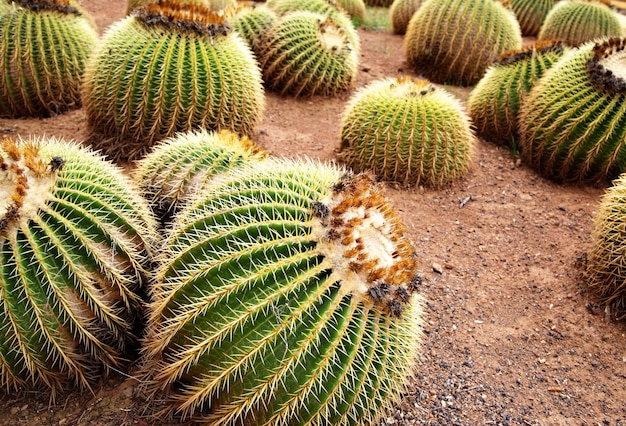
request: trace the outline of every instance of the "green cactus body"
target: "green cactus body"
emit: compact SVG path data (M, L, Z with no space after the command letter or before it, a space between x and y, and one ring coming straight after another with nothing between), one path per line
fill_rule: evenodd
M539 34L542 25L551 9L554 7L558 0L509 0L512 8L520 24L522 35L526 36L535 37Z
M270 160L252 169L234 172L231 178L208 189L182 211L168 239L155 290L144 353L147 390L156 400L164 400L164 411L211 425L254 424L258 425L359 424L376 419L399 397L417 361L421 331L421 306L416 291L421 279L416 274L416 261L399 219L369 176L347 173L339 167L304 161Z
M81 107L80 86L82 77L87 59L95 48L98 36L89 18L67 1L59 0L37 1L31 0L13 1L1 0L2 7L0 15L0 95L0 116L12 118L32 116L37 117L46 117Z
M358 58L342 27L333 20L320 14L306 11L290 13L278 19L265 37L260 55L260 61L266 86L281 93L288 93L298 96L324 95L331 96L351 87L356 77Z
M393 31L396 34L405 34L410 20L419 7L424 2L421 0L394 0L390 7L389 14L391 19Z
M467 85L472 85L478 82L488 67L505 51L522 49L521 30L513 12L497 0L429 0L422 5L413 16L408 26L404 41L404 49L407 62L418 71L434 82Z
M91 134L89 140L94 147L102 150L115 160L134 160L144 156L157 141L194 128L204 128L212 130L229 130L242 135L251 135L262 116L264 108L264 94L259 67L250 49L239 36L231 32L221 16L201 6L180 4L164 0L157 4L139 9L131 16L111 26L107 32L98 50L91 59L86 70L83 97Z
M383 180L399 182L406 185L422 185L438 187L466 175L471 168L476 144L476 139L470 125L470 120L459 101L443 89L437 88L425 80L401 77L378 80L361 89L354 95L344 111L341 124L341 144L338 155L341 160L357 171L370 170Z
M535 45L503 54L496 63L489 68L484 76L471 92L468 102L468 106L470 117L480 136L497 144L502 145L514 146L518 137L517 127L519 110L523 99L538 79L555 63L563 56L564 48L560 42L540 42Z
M558 181L602 181L614 179L626 169L626 56L626 39L611 39L604 41L587 43L567 53L536 83L522 103L520 114L520 149L522 160L545 176Z
M365 18L366 10L365 4L363 0L334 0L334 2L342 8L347 14L351 18L355 19L359 22L363 22Z
M550 11L546 17L538 36L538 40L558 39L572 46L577 46L585 42L605 37L624 37L624 30L616 13L605 4L597 1L581 0L564 0L557 3Z
M123 366L130 344L136 343L137 322L141 319L143 286L149 274L150 258L155 237L155 224L146 202L137 193L133 184L119 169L92 152L76 144L53 139L14 142L6 139L0 143L0 279L0 388L10 389L28 385L47 385L55 393L68 381L87 388L106 368Z
M251 2L238 2L235 6L228 8L226 12L228 21L234 31L240 35L247 43L254 54L258 57L260 51L261 41L265 34L271 27L277 18L276 13L271 9L263 5L258 5Z
M148 201L153 210L164 224L170 221L179 209L183 200L189 197L218 174L261 160L266 154L246 137L240 137L228 131L214 132L200 130L177 135L157 145L153 151L137 162L134 172L134 177L142 194Z

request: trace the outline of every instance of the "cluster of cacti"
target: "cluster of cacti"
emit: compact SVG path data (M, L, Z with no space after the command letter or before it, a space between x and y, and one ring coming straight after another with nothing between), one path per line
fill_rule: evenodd
M523 35L535 37L539 34L541 28L546 17L552 8L557 4L558 0L509 0L512 8L518 20Z
M267 154L245 136L241 137L226 130L219 132L208 132L204 129L178 135L163 141L156 146L153 151L137 162L133 174L141 193L148 201L152 209L163 224L169 222L178 211L182 202L194 194L204 185L217 175L262 159Z
M465 175L471 169L476 140L468 117L459 100L444 90L436 87L426 80L399 77L378 80L361 89L354 95L344 111L341 124L341 144L338 155L340 159L357 171L371 170L382 180L399 182L406 185L422 185L438 187Z
M258 56L260 52L261 41L265 34L273 24L277 17L276 13L268 7L251 2L237 2L234 6L228 7L225 12L227 20L235 32L241 36L247 43L254 54Z
M617 14L604 3L594 0L561 0L553 7L547 15L538 35L538 40L558 39L572 46L577 46L585 42L604 37L624 37L624 30Z
M129 347L136 343L137 323L142 321L144 286L148 277L155 234L155 224L146 202L138 194L132 181L118 168L91 151L76 144L54 139L34 139L14 141L6 139L0 143L0 388L18 388L25 384L50 386L54 394L68 381L86 388L106 369L118 367L124 363Z
M213 425L253 424L282 425L366 423L384 414L386 408L399 398L418 356L421 331L421 307L415 291L420 283L415 256L399 219L369 176L349 173L339 167L306 161L268 160L255 167L232 172L229 178L207 189L181 211L165 244L154 292L143 352L142 380L159 416L167 413Z
M510 50L516 50L522 48L522 39L520 27L514 14L508 7L496 0L430 0L421 5L409 22L404 41L405 55L409 64L434 82L467 85L475 84L481 78L488 67L503 53Z
M67 0L24 0L18 1L0 0L3 7L0 17L0 117L18 117L31 116L46 117L81 107L80 85L86 62L95 47L98 37L90 19L83 10L75 7Z
M90 131L90 143L114 159L129 160L140 158L158 141L177 133L200 127L212 130L229 130L242 135L251 135L262 116L264 108L264 95L260 70L251 50L239 36L233 33L222 15L198 5L181 4L173 0L164 0L138 9L130 16L110 27L98 49L88 63L82 93Z
M423 2L423 0L394 0L389 10L389 15L391 20L393 32L396 34L405 34L409 23L412 17Z
M282 93L289 93L296 96L325 95L331 96L351 87L357 75L358 57L354 46L350 41L343 27L330 17L307 11L291 12L279 18L274 24L264 39L259 59L263 72L263 79L267 87Z
M586 282L592 292L602 305L609 309L610 314L618 319L626 317L626 229L624 225L626 218L626 173L614 180L603 196L598 210L594 217L593 238L593 243L587 254L586 273Z
M538 79L556 62L561 58L564 52L564 45L560 42L547 41L535 44L516 51L511 51L502 55L497 62L490 67L482 78L471 92L468 102L469 113L473 123L481 137L501 145L515 146L518 135L518 114L523 99Z
M626 170L626 77L626 39L613 38L608 40L587 43L567 53L538 81L524 100L520 113L520 152L523 160L543 175L558 181L604 181L613 179Z

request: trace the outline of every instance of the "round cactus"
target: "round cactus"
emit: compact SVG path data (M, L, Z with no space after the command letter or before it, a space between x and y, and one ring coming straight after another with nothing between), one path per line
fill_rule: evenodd
M543 175L558 181L599 181L612 180L625 170L626 160L626 39L614 39L587 43L567 53L538 81L524 100L520 113L520 151L523 160Z
M278 19L265 37L260 55L260 59L264 80L268 87L282 93L290 93L296 96L325 95L331 96L351 87L357 75L357 55L344 30L335 20L320 14L306 11L290 13Z
M127 0L127 9L126 11L128 15L138 8L147 6L152 3L156 3L160 0ZM176 0L180 3L184 3L201 5L207 7L211 7L211 0Z
M35 139L15 141L5 139L0 144L0 291L0 388L17 388L27 384L49 386L54 393L68 382L87 388L105 369L121 367L136 339L137 325L141 322L144 288L151 264L150 257L155 238L155 224L146 202L138 194L131 180L124 176L121 170L89 150L77 144L54 139Z
M181 202L218 174L263 159L266 154L245 136L241 138L229 131L213 132L201 130L177 135L158 144L151 153L137 162L134 172L134 176L141 192L163 224L169 222L179 209Z
M523 35L526 36L536 37L538 35L547 15L557 2L559 0L509 0L512 8L518 20Z
M358 424L373 420L398 399L417 361L421 331L421 307L416 290L420 282L413 251L397 215L368 175L353 175L338 167L305 161L269 160L257 167L233 172L231 178L208 189L182 211L165 245L164 260L159 271L144 349L144 368L147 394L164 401L163 411L213 425L250 424L280 425L295 424Z
M68 0L28 0L14 1L0 0L4 8L0 16L0 116L12 118L30 116L45 117L62 113L81 106L80 85L86 62L95 47L98 37L90 19L82 10L72 6Z
M484 76L472 91L468 101L469 114L480 136L497 144L515 146L518 138L517 126L519 110L523 99L538 79L556 62L562 57L564 50L563 43L546 41L515 51L507 52L501 56L497 62L489 68Z
M409 64L434 82L467 85L472 85L478 82L488 67L505 51L522 49L521 30L513 12L497 0L431 0L424 3L413 16L408 26L404 41L405 55Z
M334 2L344 10L347 14L350 17L357 20L359 22L363 22L365 18L366 10L365 4L363 0L334 0Z
M564 0L557 3L550 11L546 17L538 36L538 40L559 39L572 46L577 46L585 42L604 37L624 37L624 31L617 14L606 5L598 1L590 0Z
M264 107L264 95L260 70L250 49L240 37L232 32L222 16L199 5L180 4L175 1L164 0L139 9L130 16L109 27L99 48L88 63L83 88L83 97L90 130L89 142L116 160L132 160L142 157L157 141L194 128L217 130L227 129L242 135L251 135L262 116Z
M389 13L392 25L393 32L396 34L405 34L410 20L423 1L421 0L394 0L390 8Z
M341 126L341 144L338 157L356 171L372 170L380 179L411 185L421 184L434 187L439 187L466 174L471 168L476 139L470 125L470 120L459 101L443 89L437 88L426 80L399 77L378 80L361 89L354 95L344 111Z
M254 54L258 56L260 52L261 40L277 18L276 13L268 7L251 2L238 2L234 5L226 9L226 16L229 23L235 32L239 34L247 43Z

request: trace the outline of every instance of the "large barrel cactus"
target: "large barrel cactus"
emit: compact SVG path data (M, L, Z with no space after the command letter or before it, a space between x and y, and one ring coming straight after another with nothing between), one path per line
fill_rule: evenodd
M212 130L229 130L242 135L251 135L263 115L264 95L259 67L250 49L240 37L232 32L222 15L198 5L182 4L175 1L163 0L137 10L130 16L110 27L97 51L92 57L86 70L83 97L90 130L90 143L114 159L133 160L142 157L158 141L178 133L201 127Z
M87 389L105 369L121 367L136 343L138 327L141 323L146 280L150 274L152 247L155 241L155 225L146 202L139 195L132 181L123 175L122 171L99 156L77 144L54 139L31 139L18 141L2 140L0 146L0 389L11 389L26 385L47 386L56 392L69 382Z
M267 154L246 137L240 137L229 131L213 132L198 130L177 135L158 144L153 151L137 162L133 173L142 195L147 199L152 209L165 225L177 212L185 199L191 196L214 177L231 169L244 166L255 161L260 161Z
M520 50L507 52L501 56L497 62L489 68L484 76L471 92L468 102L469 114L480 136L497 144L501 145L516 146L518 137L518 120L519 110L523 99L538 79L556 62L562 57L564 50L563 43L548 41L526 47Z
M509 0L512 8L519 22L522 33L525 36L536 37L539 33L545 19L552 8L557 4L558 0Z
M585 42L604 37L624 37L624 30L616 13L605 4L599 1L591 0L562 0L555 5L547 15L538 35L538 40L558 39L572 46L577 46Z
M513 12L497 0L429 0L423 4L412 17L407 29L404 41L404 48L407 61L418 72L435 82L465 85L472 85L478 82L488 67L505 51L521 49L522 39L520 27Z
M297 11L283 16L276 21L264 39L260 55L260 60L265 83L270 89L283 93L289 93L295 96L325 95L330 96L351 88L357 74L358 56L343 27L330 17L307 11Z
M443 89L437 88L426 80L399 77L378 80L361 89L354 95L344 111L341 124L341 144L338 155L340 159L357 171L371 170L381 179L409 185L421 185L439 187L465 175L471 169L476 140L468 116L458 100Z
M396 34L405 34L410 20L424 0L394 0L389 10L389 15L391 20L393 32Z
M80 85L86 62L95 47L98 37L90 19L83 10L73 6L68 0L26 0L16 1L0 0L0 104L0 116L12 118L29 116L46 117L81 107Z
M520 149L522 160L545 176L558 181L604 181L613 179L626 170L626 39L616 38L604 41L586 43L564 55L534 86L523 102L520 114Z
M162 264L158 274L144 349L144 370L147 392L165 412L211 425L297 425L312 424L339 425L366 424L380 416L399 397L417 361L421 331L421 306L416 291L420 281L413 252L399 219L369 176L349 173L339 167L304 161L270 160L257 167L231 173L233 177L209 188L181 212L164 247Z

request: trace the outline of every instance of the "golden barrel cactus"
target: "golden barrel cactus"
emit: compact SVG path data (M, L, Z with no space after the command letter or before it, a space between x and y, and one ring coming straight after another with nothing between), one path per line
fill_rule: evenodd
M512 8L519 22L523 36L537 37L546 18L551 9L557 4L559 0L509 0Z
M394 0L389 10L389 15L391 19L393 32L396 34L405 34L409 23L412 17L424 1L422 0Z

